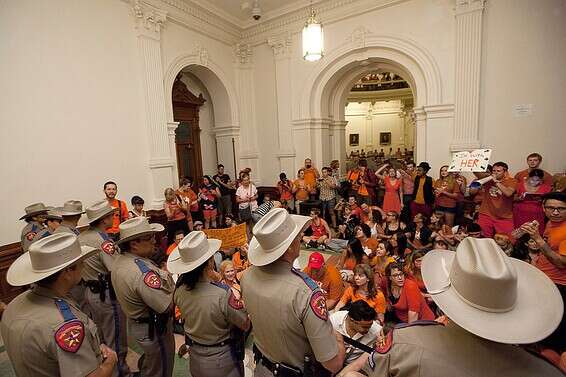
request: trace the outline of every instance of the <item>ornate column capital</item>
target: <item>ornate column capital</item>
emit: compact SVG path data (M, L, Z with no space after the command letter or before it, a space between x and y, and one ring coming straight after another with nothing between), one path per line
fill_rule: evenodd
M251 45L249 44L239 43L235 45L234 49L234 53L236 60L236 62L240 65L247 65L251 64L253 55L253 51Z
M290 57L292 50L292 35L288 30L287 32L274 36L268 38L267 43L273 50L275 58Z
M480 11L481 13L485 8L485 0L456 0L455 9L455 14L456 16L468 13Z
M160 33L165 24L166 20L167 12L159 9L151 5L139 0L135 0L131 3L136 25L135 26L139 36L142 36L158 40L160 39Z

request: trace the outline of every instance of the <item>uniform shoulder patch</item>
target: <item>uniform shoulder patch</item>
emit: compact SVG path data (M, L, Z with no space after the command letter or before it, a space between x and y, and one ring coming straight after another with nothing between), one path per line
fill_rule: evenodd
M149 271L145 274L144 279L144 283L149 287L153 289L157 289L161 288L161 279L159 275L153 271Z
M113 255L115 251L115 249L114 242L111 240L106 240L102 242L101 246L101 250L105 253L109 255Z
M387 335L383 341L376 344L376 348L375 352L376 352L380 354L386 354L391 349L393 342L393 328Z
M314 292L311 296L309 304L315 315L324 321L328 321L328 310L326 304L326 300L323 293L319 290Z
M236 310L240 310L243 309L244 306L242 301L236 297L232 291L230 289L230 292L228 300L228 305L234 309Z
M33 231L29 231L31 232L26 233L25 237L28 241L32 241L37 234L37 233Z
M84 339L85 334L84 325L80 320L74 320L72 321L66 322L56 331L54 336L56 344L62 349L67 352L76 353L80 348Z
M312 291L319 289L319 285L311 278L305 273L301 271L294 268L290 270L296 275L300 277Z

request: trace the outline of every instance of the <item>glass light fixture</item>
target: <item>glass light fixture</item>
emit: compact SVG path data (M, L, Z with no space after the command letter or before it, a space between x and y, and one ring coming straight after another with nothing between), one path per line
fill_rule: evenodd
M303 54L303 58L308 61L317 61L321 59L324 53L324 41L322 25L316 18L315 11L311 4L311 13L304 27L302 32Z

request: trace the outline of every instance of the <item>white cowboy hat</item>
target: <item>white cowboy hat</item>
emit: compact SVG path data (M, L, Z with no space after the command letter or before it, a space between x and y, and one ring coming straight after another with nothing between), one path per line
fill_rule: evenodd
M45 206L44 203L35 203L25 207L25 215L21 216L19 220L22 220L39 214L46 213L50 208Z
M223 242L217 239L208 239L205 233L201 231L193 231L188 234L178 245L172 252L168 258L167 263L167 270L172 273L180 274L192 271L210 259L220 247Z
M28 252L20 256L9 268L6 277L9 284L13 286L24 286L36 282L54 274L80 260L88 257L97 252L95 248L87 246L81 246L76 235L69 233L56 233L37 241L30 245Z
M83 208L82 202L77 200L70 200L65 202L63 206L61 207L56 208L61 214L63 216L69 216L80 215L84 213Z
M94 203L86 209L86 214L87 222L90 224L95 221L105 217L106 216L114 213L115 209L111 206L106 199L104 199Z
M135 218L129 219L123 222L119 225L120 237L116 244L118 244L150 234L158 233L164 230L164 228L161 224L155 223L150 224L148 218L141 216Z
M443 250L434 250L424 256L421 270L424 283L433 300L448 317L462 328L480 337L497 342L511 344L520 344L533 343L545 338L553 332L561 321L564 309L562 299L554 283L541 271L528 263L506 256L493 239L479 239L468 237L462 241L455 252Z
M63 221L63 218L61 214L58 210L54 209L49 209L45 215L46 219L56 220Z
M248 257L251 264L257 266L262 266L267 265L273 262L283 255L293 241L301 232L305 226L311 219L310 217L297 215L290 215L284 208L274 208L261 218L259 222L255 224L253 231L254 235L250 243L248 253Z

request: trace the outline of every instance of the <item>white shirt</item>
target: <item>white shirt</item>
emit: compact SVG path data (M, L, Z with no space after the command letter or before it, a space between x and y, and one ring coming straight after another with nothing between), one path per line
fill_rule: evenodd
M351 338L361 343L370 347L373 347L378 337L382 330L382 326L377 323L377 321L374 321L367 334L364 335L357 333L353 336ZM348 312L346 311L338 311L330 314L330 320L335 330L345 336L349 336L346 330L346 319ZM345 351L345 365L350 364L363 354L363 351L356 348L344 341Z
M247 188L242 185L239 186L236 191L236 196L242 199L246 200L256 195L257 195L257 188L251 183ZM239 203L239 209L244 209L250 206L252 211L257 210L258 205L256 200L249 202L245 202Z

